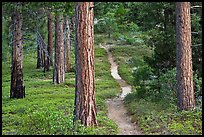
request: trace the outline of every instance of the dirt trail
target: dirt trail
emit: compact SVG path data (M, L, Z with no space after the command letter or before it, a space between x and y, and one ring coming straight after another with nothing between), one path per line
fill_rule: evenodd
M116 63L114 61L112 55L109 51L109 47L110 49L111 45L101 45L99 46L103 48L107 51L108 55L108 59L111 65L111 75L116 79L120 86L122 90L122 93L121 93L116 97L112 99L107 99L106 101L108 105L108 117L116 122L119 127L119 131L120 130L118 135L142 135L142 132L138 129L137 125L131 122L130 117L129 115L128 115L123 103L123 100L126 95L131 92L131 86L126 83L120 76L118 73L118 67Z

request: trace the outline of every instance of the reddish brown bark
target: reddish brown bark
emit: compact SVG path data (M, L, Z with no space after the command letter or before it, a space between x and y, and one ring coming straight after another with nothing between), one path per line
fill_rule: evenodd
M13 13L13 17L12 17L14 24L14 40L12 50L12 62L11 79L10 97L11 98L24 98L25 96L25 87L23 85L23 73L22 68L23 58L22 54L23 50L22 45L22 30L21 32L22 24L22 19L21 14L16 11L17 12Z
M56 85L57 84L64 82L65 78L64 61L64 45L63 41L64 43L63 36L63 18L60 16L56 16L55 21L56 19L55 30L55 36L56 34L55 39L56 37L55 42L55 57L54 68L53 81Z
M87 126L93 126L98 124L96 118L96 108L95 89L95 85L94 76L95 78L94 69L94 32L93 15L94 17L93 10L93 2L81 2L77 3L75 8L76 12L76 46L75 54L76 56L76 79L75 100L75 108L74 113L75 119L73 120L80 120L83 125Z
M176 5L176 31L177 51L177 60L176 64L177 68L177 89L178 101L178 105L179 109L184 110L188 110L194 108L195 104L194 93L193 83L192 66L192 58L191 39L191 27L190 8L190 2L177 2Z

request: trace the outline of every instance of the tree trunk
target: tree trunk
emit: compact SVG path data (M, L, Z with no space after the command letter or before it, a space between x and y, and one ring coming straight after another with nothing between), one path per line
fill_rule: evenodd
M37 68L36 66L37 69L42 68L43 64L42 66L42 56L41 45L40 47L41 41L39 36L37 33Z
M54 37L56 38L55 41L55 58L54 69L53 80L54 84L58 84L64 82L65 78L64 61L64 45L63 41L64 43L63 36L63 18L60 16L56 16L56 20L55 29L56 32L55 33L56 36Z
M21 32L22 24L22 19L21 14L16 11L13 15L12 19L14 20L14 40L12 50L12 62L11 79L10 97L11 98L24 98L25 96L25 87L23 85L23 80L22 61L23 63L22 58L23 60L22 54L23 50L22 45L22 30Z
M42 67L45 67L45 53L44 52L45 48L42 48L45 46L43 45L44 43L43 44L44 38L41 39L41 45L42 43L40 50L41 50L42 62Z
M53 14L49 13L48 18L48 49L47 47L49 57L47 59L47 65L49 70L50 66L53 66L53 62L52 59L53 61L52 53L53 41L52 36L53 38L52 31L52 15Z
M42 28L44 27L44 22L43 20L41 21L40 22L38 18L36 18L37 26L36 25L37 40L37 67L36 67L37 69L42 68L45 66L45 58L44 51L42 51L46 49L43 48L44 44L43 46L44 36L45 38L44 33ZM40 15L43 13L41 12L37 13Z
M70 53L71 43L70 34L70 30L68 18L66 15L64 18L64 29L65 33L64 37L64 41L65 55L65 72L70 72L71 68L70 59Z
M184 110L189 110L193 108L194 108L195 104L194 95L193 81L192 70L192 58L191 39L191 28L190 9L190 2L177 2L176 5L176 32L177 50L176 54L177 56L177 60L176 64L177 72L177 87L178 105L179 109Z
M43 50L46 50L42 48L44 48L44 47L43 43L44 45L43 40L45 40L41 37L43 36L40 36L37 32L37 68L36 66L37 69L41 68L45 66L45 54Z
M75 48L76 77L75 99L74 121L80 120L83 125L88 126L92 126L97 125L96 114L96 106L94 76L95 78L94 69L94 32L93 15L94 17L93 8L93 2L80 2L75 5L76 14L76 36Z
M49 69L47 62L48 64L48 58L50 57L46 56L46 52L47 51L43 50L43 53L44 57L43 55L44 59L44 72L48 71ZM44 44L44 46L45 46L45 45Z

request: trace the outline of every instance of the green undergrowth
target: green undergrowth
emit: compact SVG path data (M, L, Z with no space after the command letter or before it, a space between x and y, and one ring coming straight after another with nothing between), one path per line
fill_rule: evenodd
M126 105L128 111L131 116L133 122L137 122L142 131L146 134L169 135L191 135L202 134L202 111L195 109L191 111L179 111L177 108L176 104L172 104L168 101L166 100L152 101L152 99L148 98L139 98L136 91L126 96L125 101L125 107Z
M189 111L179 111L176 105L176 103L171 100L166 99L161 96L156 91L151 93L147 94L142 93L142 91L138 92L135 88L133 73L134 67L134 63L141 63L144 55L149 56L151 55L151 51L147 49L142 49L136 46L116 46L110 49L116 61L119 66L119 72L122 78L127 81L131 86L132 84L133 89L132 93L128 94L125 98L124 102L128 112L130 114L132 122L136 122L141 130L142 130L144 134L151 135L151 134L156 135L189 135L187 134L193 135L202 134L202 108L196 106L195 110ZM175 97L176 101L176 95L171 97ZM166 92L167 88L166 90L161 92Z
M44 73L42 69L36 69L36 52L30 52L29 53L24 52L23 65L23 76L25 88L26 89L25 94L26 97L22 99L9 99L10 89L10 63L6 63L2 62L2 134L5 135L50 135L92 135L107 134L114 135L118 133L118 128L116 124L111 120L107 117L107 107L105 101L106 98L111 98L120 92L119 84L111 77L110 70L110 64L108 63L107 54L104 49L96 47L95 50L95 82L96 94L97 114L97 118L99 125L95 127L90 127L88 128L78 123L74 128L73 123L73 117L74 101L75 85L74 50L72 49L71 53L71 57L72 71L65 74L65 82L61 84L55 85L52 83L53 68L50 69L50 71Z
M142 58L145 54L145 56L149 56L153 53L151 53L151 49L147 47L145 48L143 48L135 46L116 46L111 48L110 47L110 52L111 52L117 64L119 65L118 70L120 75L128 84L133 85L134 78L132 74L134 66L133 61L134 58L138 58L138 60L142 60Z

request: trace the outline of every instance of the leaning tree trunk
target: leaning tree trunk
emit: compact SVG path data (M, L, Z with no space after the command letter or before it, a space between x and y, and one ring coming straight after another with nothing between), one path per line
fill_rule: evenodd
M37 43L37 67L36 67L37 69L42 68L45 66L45 57L43 49L44 51L45 49L43 47L43 43L45 35L44 37L44 33L42 28L44 27L44 23L43 19L41 22L37 16L36 20L37 24L36 22L36 27ZM40 12L37 14L41 15L42 13Z
M52 55L53 40L52 37L52 15L53 14L49 13L48 18L48 49L47 47L49 57L47 57L47 65L48 69L51 67L49 66L53 66Z
M41 68L45 66L45 57L44 50L45 50L43 45L44 37L43 39L41 34L40 36L40 34L37 30L37 68L36 66L37 69Z
M44 51L45 49L43 45L44 38L41 39L42 43L41 41L42 46L41 44L41 49L42 63L42 67L46 66L45 65L45 52Z
M80 120L83 125L88 126L92 126L97 125L96 114L96 101L95 97L94 70L94 32L93 15L94 17L93 10L93 2L80 2L78 3L77 3L75 8L76 12L76 34L75 51L76 61L75 59L76 67L76 78L75 99L74 120L75 121Z
M62 16L56 16L56 20L55 29L56 32L55 33L56 36L54 37L56 38L55 41L55 56L54 69L53 80L54 84L58 84L64 82L65 78L64 61L64 45L63 41L64 43L63 36L63 20Z
M43 58L42 60L42 55L41 44L40 46L41 42L39 35L37 33L37 68L36 66L37 69L42 68L43 64L42 66L43 63L42 62Z
M177 60L176 64L177 72L177 89L178 101L178 105L179 109L184 110L188 110L194 108L195 104L194 93L193 83L192 68L192 58L191 39L191 27L190 8L190 2L177 2L176 5L176 31L177 51Z
M23 85L23 73L22 68L23 58L22 54L23 50L22 45L22 30L21 32L22 24L22 18L20 13L16 12L15 12L12 18L14 23L14 40L12 48L12 62L11 79L10 97L11 98L24 98L25 96L25 87Z
M67 16L64 16L64 32L65 30L64 35L65 33L64 37L64 41L65 55L65 64L64 62L65 66L65 72L70 72L71 69L70 56L71 40L70 37L70 30L68 18Z

